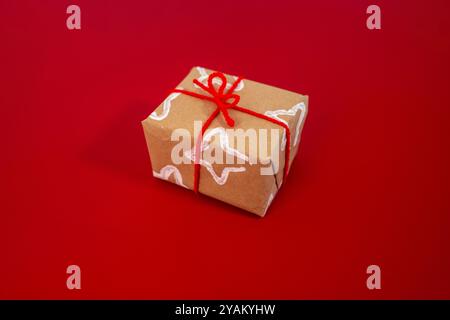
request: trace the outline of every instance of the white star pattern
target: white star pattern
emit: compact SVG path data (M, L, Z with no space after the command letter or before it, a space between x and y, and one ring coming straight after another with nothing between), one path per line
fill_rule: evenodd
M288 110L284 109L273 110L266 111L264 114L272 118L280 121L288 125L287 121L279 117L280 115L291 116L295 116L298 110L301 110L300 117L297 123L296 129L295 133L294 146L299 142L300 127L304 120L306 108L305 104L302 102L295 105ZM281 150L284 150L286 145L286 133L283 128L283 136L282 141Z
M187 188L187 186L183 184L183 181L182 176L179 170L175 166L171 165L167 165L161 169L160 172L153 171L153 176L168 181L171 175L174 175L175 181L176 184L181 186L185 188Z

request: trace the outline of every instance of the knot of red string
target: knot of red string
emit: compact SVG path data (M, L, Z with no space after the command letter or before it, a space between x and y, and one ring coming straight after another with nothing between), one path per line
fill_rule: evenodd
M240 96L234 93L235 89L242 80L242 77L238 77L231 86L227 90L227 79L224 74L218 72L214 72L209 75L206 85L194 78L193 82L209 95L203 94L182 89L173 89L172 92L177 92L181 93L204 100L211 101L216 105L216 109L210 115L203 125L195 146L194 163L194 190L197 194L199 188L200 168L201 160L200 158L202 149L203 135L215 118L221 113L228 126L234 127L235 121L230 116L228 110L231 109L246 113L251 115L274 123L284 128L286 132L286 145L285 160L283 178L286 178L289 169L290 149L290 130L288 125L283 122L252 110L238 106L240 100ZM217 77L221 81L217 88L214 85L214 81Z

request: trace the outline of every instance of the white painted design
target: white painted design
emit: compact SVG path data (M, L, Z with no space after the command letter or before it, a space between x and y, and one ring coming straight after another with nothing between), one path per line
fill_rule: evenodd
M153 176L168 181L171 175L173 174L175 179L175 183L185 188L187 188L187 186L183 184L183 181L182 176L179 170L175 166L171 165L167 165L161 169L159 173L155 171L153 171Z
M212 137L218 134L219 134L219 142L220 146L226 153L230 155L235 156L245 161L248 161L248 156L247 156L236 149L232 148L229 143L229 139L225 128L221 127L218 127L207 131L203 138L202 151L206 150L210 147L210 143L212 139Z
M205 69L201 67L196 68L200 75L197 79L200 82L206 86L208 86L207 80L208 80L209 75ZM240 91L244 88L244 80L242 79L237 86L233 92ZM222 82L219 78L214 78L213 80L213 84L219 86L220 86ZM227 89L229 89L232 85L233 84L227 83L226 88ZM233 79L236 81L239 77L233 76ZM198 86L194 84L194 86L198 88Z
M217 184L222 185L224 185L227 181L230 173L235 172L233 173L242 172L246 171L245 167L227 167L223 169L220 175L221 176L217 175L211 164L207 161L203 159L200 159L200 164L206 168L213 178Z
M160 121L164 119L169 115L172 104L172 101L178 97L181 93L179 92L173 92L164 100L163 105L163 110L159 116L156 111L156 110L150 114L149 118L154 119L152 120ZM180 87L176 89L183 89Z
M235 156L248 162L248 156L247 156L236 149L232 148L229 143L229 139L225 129L222 127L218 127L207 131L203 138L201 149L201 153L209 148L213 136L219 134L219 143L222 150L226 153L230 155ZM227 167L223 169L220 175L215 172L210 162L200 157L200 165L204 166L212 176L216 183L222 185L226 183L230 173L244 172L246 168L242 166L238 167ZM185 152L184 156L188 158L192 161L195 161L195 145L192 149Z
M297 111L301 110L300 117L297 123L294 141L294 147L299 141L300 127L304 120L306 108L305 104L302 102L295 105L288 110L284 109L273 110L266 111L264 114L272 118L280 121L288 125L288 122L285 120L280 118L279 116L296 116ZM281 150L284 150L286 145L286 133L284 128L283 133L282 141Z
M227 181L230 173L235 172L233 173L239 172L243 172L247 169L243 166L239 167L228 167L224 168L220 174L220 175L217 174L212 166L210 162L204 159L200 158L200 165L204 166L208 171L211 175L217 184L222 185L224 185ZM192 151L188 151L183 154L191 160L191 161L195 161L195 152Z

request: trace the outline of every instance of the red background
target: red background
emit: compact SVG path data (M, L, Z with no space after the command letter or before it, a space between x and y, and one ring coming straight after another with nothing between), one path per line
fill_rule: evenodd
M375 1L382 9L382 31L366 29L366 9L373 1L161 1L73 1L81 7L82 29L74 32L66 29L66 8L72 1L20 1L0 1L1 48L0 52L1 144L0 298L136 298L141 299L203 298L338 298L450 298L449 211L450 170L449 1ZM152 178L141 122L195 64L234 74L310 95L310 106L300 150L289 177L265 218L261 219L235 208ZM381 265L383 290L366 289L366 267L372 264ZM77 263L82 269L82 290L66 289L66 266Z

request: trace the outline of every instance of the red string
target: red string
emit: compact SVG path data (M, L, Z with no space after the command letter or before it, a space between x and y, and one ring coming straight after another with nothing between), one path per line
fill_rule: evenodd
M234 91L242 79L240 76L236 80L226 92L224 92L227 84L227 79L220 71L209 74L207 86L196 79L193 80L194 83L212 96L209 96L181 89L174 89L170 92L178 92L197 98L210 101L215 103L217 107L204 123L195 145L194 164L194 191L198 193L200 173L200 161L202 141L203 136L207 129L215 118L221 113L229 126L234 128L235 121L229 116L228 109L232 109L249 114L256 117L269 121L282 127L286 130L286 140L287 148L285 154L285 162L283 175L283 179L285 179L288 173L289 168L290 150L290 141L291 139L289 126L283 122L278 120L256 112L252 110L238 106L240 96L234 93ZM221 82L220 86L216 89L213 84L214 78L219 78Z

